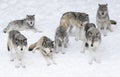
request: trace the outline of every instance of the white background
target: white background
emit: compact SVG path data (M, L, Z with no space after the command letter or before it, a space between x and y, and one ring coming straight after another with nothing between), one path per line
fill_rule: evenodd
M120 25L119 27L120 19L120 10L119 12L120 6L120 1L118 0L0 0L0 77L120 77ZM16 69L15 66L16 62L10 62L9 59L9 53L7 50L7 34L4 34L2 30L7 26L9 22L13 20L25 18L26 14L35 14L36 20L36 22L35 27L44 32L40 33L35 33L31 31L25 31L21 32L28 38L28 45L32 44L33 43L39 39L43 35L47 36L53 40L54 40L54 36L56 28L59 26L60 19L63 13L70 11L84 12L89 14L90 20L90 22L96 23L96 16L98 5L98 3L108 3L109 12L110 18L116 20L118 25L114 26L114 24L112 27L114 31L115 32L108 32L108 36L104 37L102 35L102 42L100 46L99 51L101 54L101 64L98 64L94 62L93 65L89 65L88 62L88 52L87 50L85 54L80 53L80 52L82 41L75 41L75 37L70 37L70 40L69 45L67 49L65 49L66 54L64 54L64 55L60 53L55 55L55 58L57 65L52 64L49 68L46 64L46 62L42 56L38 51L34 54L28 51L26 51L25 58L26 69L22 68Z

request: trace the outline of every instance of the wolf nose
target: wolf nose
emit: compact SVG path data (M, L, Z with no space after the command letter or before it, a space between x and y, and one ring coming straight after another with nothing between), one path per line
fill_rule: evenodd
M104 13L101 14L104 15Z
M23 49L24 48L21 48L21 52Z
M93 44L90 45L93 47Z

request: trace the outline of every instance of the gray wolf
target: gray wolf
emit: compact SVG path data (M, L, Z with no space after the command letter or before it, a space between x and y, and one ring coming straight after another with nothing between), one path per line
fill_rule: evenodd
M35 43L29 46L29 51L32 51L34 54L35 50L37 50L38 49L42 54L46 61L48 66L52 63L49 62L49 59L52 60L53 63L56 64L54 60L53 50L54 48L54 41L53 41L49 38L45 36L42 37Z
M89 15L85 13L81 13L81 12L67 12L63 14L60 21L60 26L64 26L66 28L69 34L71 34L71 31L74 26L76 28L76 31L75 31L75 40L78 41L79 39L81 39L82 33L81 32L83 31L84 25L89 22ZM81 34L80 33L81 33Z
M98 63L100 63L100 58L98 49L101 42L101 34L97 28L96 28L95 24L91 23L87 23L85 26L84 30L85 32L85 40L83 42L81 50L81 53L84 53L87 48L88 50L90 55L88 56L90 56L89 59L89 64L92 64L94 60Z
M10 51L10 61L14 61L15 57L17 59L18 63L16 66L18 69L21 65L24 69L25 67L24 63L23 65L23 60L26 48L27 48L27 38L18 31L14 30L13 30L9 32L7 44L8 51ZM13 50L14 48L15 52ZM14 55L15 55L15 56L14 57Z
M110 20L108 10L107 4L98 4L99 6L97 11L96 20L97 25L99 30L104 33L103 34L105 37L107 34L107 30L108 30L112 32L113 31L111 27L111 23L112 24L116 25L117 24L115 20Z
M64 48L67 48L68 43L69 39L68 38L68 34L66 28L63 27L65 26L60 26L56 29L55 38L55 52L58 53L59 51L60 46L61 47L61 51L63 55L65 52L64 53Z
M40 32L42 31L38 31L35 27L35 15L26 15L26 18L24 19L11 21L6 28L3 29L4 34L5 33L8 32L12 30L16 30L20 31L27 30L33 30L35 32Z

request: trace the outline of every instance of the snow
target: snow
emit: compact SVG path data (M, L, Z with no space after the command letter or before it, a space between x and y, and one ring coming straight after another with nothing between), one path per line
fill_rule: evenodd
M118 21L120 17L120 15L119 17L120 11L119 12L120 5L120 1L118 0L67 0L19 0L0 0L0 42L1 40L0 49L0 76L3 77L54 77L103 77L120 77L120 51L119 53L120 47L120 25L119 27L120 21ZM114 32L108 32L108 36L104 37L102 37L102 42L99 49L101 56L101 62L100 64L96 63L95 62L91 65L88 64L88 52L87 50L85 54L80 53L81 46L82 42L80 41L75 41L75 37L70 37L70 40L69 45L67 49L65 49L66 54L62 55L64 54L58 53L60 54L55 54L55 58L57 65L52 64L51 66L47 66L45 61L43 57L38 51L34 54L28 51L26 51L25 58L26 69L22 68L16 69L15 66L16 62L10 62L9 59L9 53L7 50L7 45L6 47L7 41L7 37L8 35L3 33L3 28L5 28L10 21L23 18L28 14L35 14L36 20L36 27L44 32L40 33L35 33L31 31L25 31L21 32L28 38L28 45L32 44L33 43L38 40L41 36L45 35L54 40L54 36L56 28L59 26L60 18L64 12L70 11L74 11L85 12L89 14L90 18L90 22L96 23L95 22L96 14L98 6L98 3L108 3L109 13L111 19L117 20L117 25L113 27Z

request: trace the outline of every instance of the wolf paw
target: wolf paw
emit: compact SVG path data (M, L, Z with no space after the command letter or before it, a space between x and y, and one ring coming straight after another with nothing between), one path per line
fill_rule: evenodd
M92 65L94 63L92 61L88 61L88 64Z
M98 60L95 59L96 64L97 63L102 63L100 62L102 61Z
M14 66L17 68L20 68L20 66L18 65Z
M62 54L65 54L65 52L62 52Z
M13 60L15 59L10 59L11 62L15 61Z
M26 68L25 64L24 66L23 64L22 68Z
M48 63L47 66L50 66L51 64L52 63Z
M83 50L81 50L80 53L85 53L85 51Z

